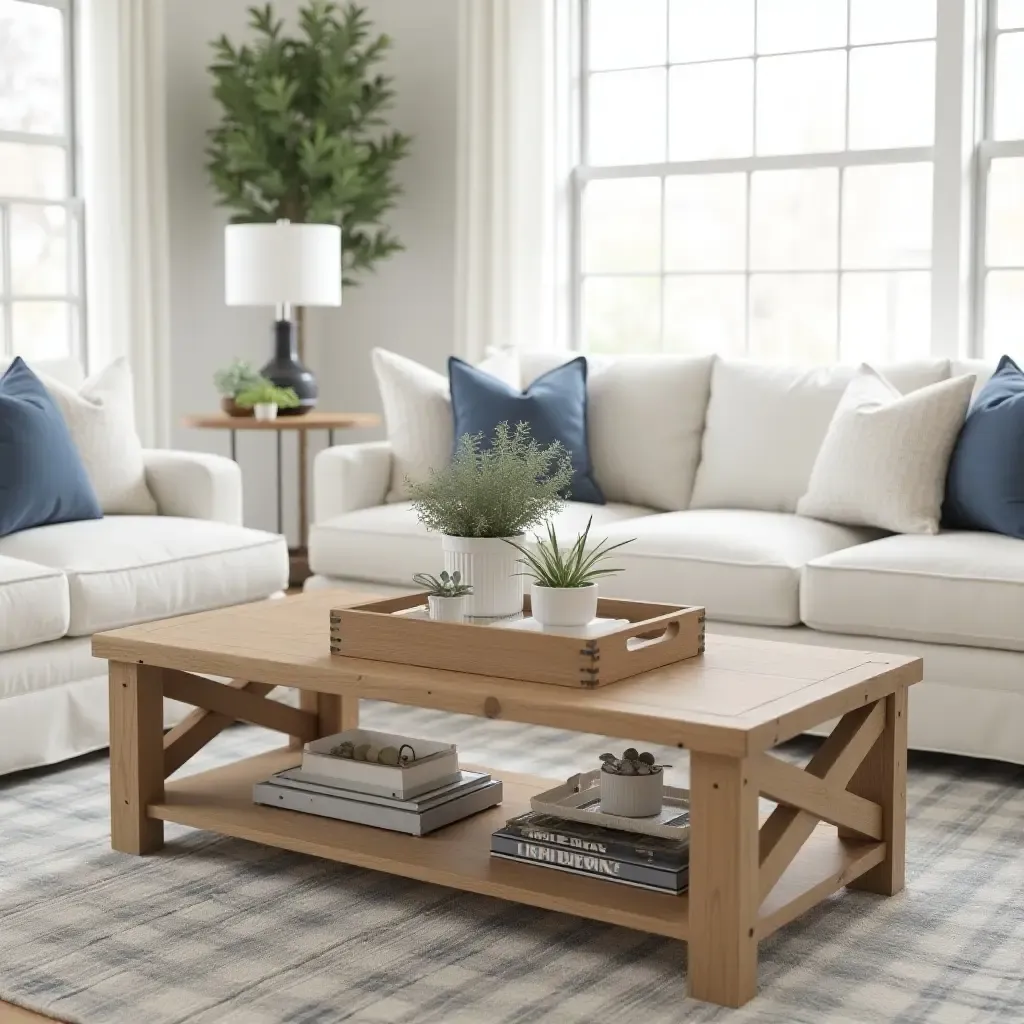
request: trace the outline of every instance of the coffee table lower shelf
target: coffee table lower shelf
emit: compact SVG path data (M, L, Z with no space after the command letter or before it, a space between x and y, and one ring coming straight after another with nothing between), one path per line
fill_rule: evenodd
M688 937L688 896L674 896L490 857L490 834L510 817L529 809L529 797L558 783L549 779L494 771L504 784L504 803L422 838L254 804L251 786L277 771L299 764L300 756L296 750L282 749L167 782L164 801L148 805L149 817L327 859L684 940ZM841 840L833 827L820 825L760 907L758 938L768 935L883 860L885 843Z

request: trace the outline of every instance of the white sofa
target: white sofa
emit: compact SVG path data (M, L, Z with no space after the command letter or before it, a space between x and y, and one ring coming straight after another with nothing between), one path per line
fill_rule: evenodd
M627 571L602 583L603 594L705 605L711 632L924 656L926 681L912 690L910 737L912 747L1024 763L1024 541L986 533L944 532L937 535L890 535L803 518L794 513L833 410L853 369L839 366L811 372L735 361L661 356L654 360L591 360L589 429L595 473L609 501L604 507L569 503L558 521L559 532L573 533L593 515L595 535L637 539L615 560ZM384 592L409 589L412 572L433 570L440 564L440 541L420 527L408 502L384 503L391 481L391 449L387 441L327 449L315 463L315 522L310 532L310 588L352 585ZM982 364L938 360L880 368L904 391L962 373L976 373L979 387L993 369ZM524 386L565 356L524 352L520 357L520 384ZM661 509L635 501L636 495L665 492Z
M233 461L216 455L152 449L145 452L146 483L158 506L158 516L119 516L29 529L0 538L0 774L57 762L108 745L107 663L90 654L92 633L160 618L264 599L287 588L288 556L284 537L242 527L242 487L240 471ZM75 367L40 364L43 370L72 384L80 373ZM188 709L172 701L165 702L166 724L177 722Z

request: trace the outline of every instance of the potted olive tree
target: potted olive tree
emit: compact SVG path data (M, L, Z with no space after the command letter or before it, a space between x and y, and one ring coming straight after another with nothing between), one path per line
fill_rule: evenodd
M523 611L523 577L518 574L517 553L504 540L519 537L560 510L573 473L569 452L558 442L544 448L532 438L528 424L521 423L512 428L505 422L498 424L490 445L485 447L483 434L461 436L450 464L432 471L424 482L406 481L419 520L427 529L441 534L445 568L474 589L468 600L467 615L474 617L505 617Z
M632 542L633 538L615 543L604 540L588 550L587 544L592 523L592 517L584 530L565 553L560 549L554 524L547 522L547 538L538 538L533 551L514 540L506 541L522 555L518 561L527 568L520 574L533 580L531 591L532 616L544 627L586 627L597 615L599 578L621 572L618 568L602 567L601 563L611 552Z

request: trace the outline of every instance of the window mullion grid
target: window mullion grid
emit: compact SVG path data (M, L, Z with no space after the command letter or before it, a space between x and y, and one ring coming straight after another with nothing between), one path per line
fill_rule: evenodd
M663 352L665 348L665 325L666 283L667 175L663 172L660 178L660 203L659 266L659 350ZM666 165L671 155L670 147L671 129L670 44L671 3L666 0L665 29L665 57L664 74L665 104L664 137Z
M10 204L0 201L0 314L3 318L3 344L0 351L6 350L7 354L13 354L14 350L13 330L12 273L10 230Z
M986 303L988 270L986 252L987 239L989 179L993 158L1013 152L1014 144L999 144L994 141L995 81L998 29L997 13L998 0L985 0L978 10L982 19L984 67L981 89L981 140L975 155L975 178L972 280L971 355L981 356L985 353ZM1019 145L1020 153L1024 156L1024 140Z
M745 183L746 189L744 276L744 355L749 357L751 349L752 291L751 247L752 199L752 184L753 166L746 171ZM760 0L754 0L754 11L752 58L752 123L751 150L752 159L757 159L757 98L759 65L758 48L758 29Z

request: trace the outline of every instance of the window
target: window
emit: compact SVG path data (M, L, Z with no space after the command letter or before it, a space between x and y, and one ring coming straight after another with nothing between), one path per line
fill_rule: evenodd
M0 0L0 354L18 354L42 360L81 356L80 204L76 201L71 0Z
M581 157L573 175L575 256L574 331L578 347L593 352L648 351L709 352L788 362L910 359L966 346L950 327L937 344L932 319L945 320L950 301L931 280L958 280L963 240L958 209L949 213L947 199L966 181L958 128L969 123L973 101L935 85L954 62L956 76L973 76L967 35L975 31L964 0L580 0ZM1010 203L1018 219L996 234L1005 263L989 273L989 290L1014 305L1002 322L1024 323L1024 26L1024 0L999 0L1001 22L993 45L1007 54L996 62L995 132L1013 133L1015 162L993 167L992 194L1003 180L999 218ZM1008 98L1000 115L1000 86Z
M984 215L980 219L979 323L986 357L995 358L1007 351L1019 351L1024 321L1024 0L991 0L989 7L987 42L988 98L980 160L984 197Z

